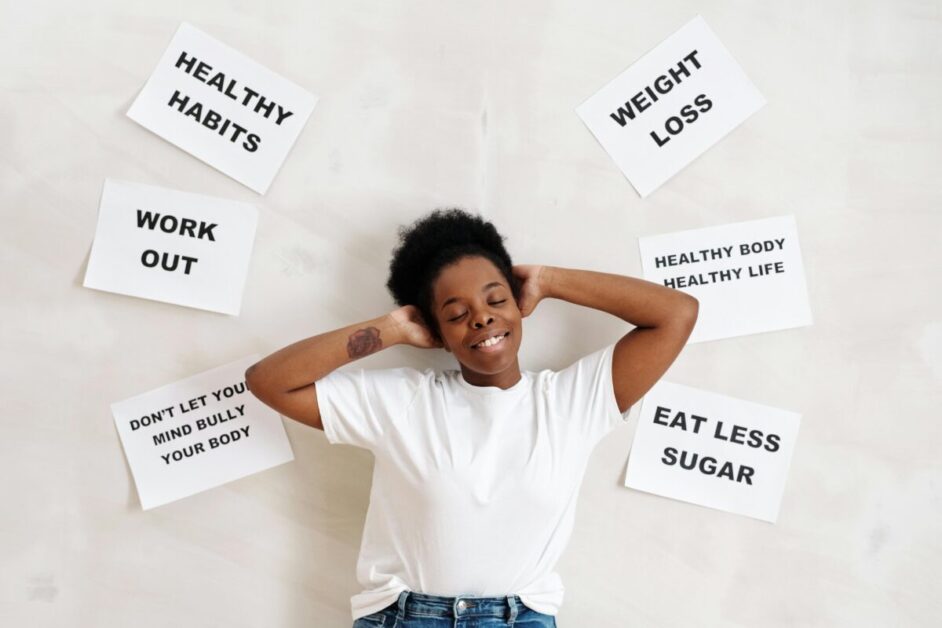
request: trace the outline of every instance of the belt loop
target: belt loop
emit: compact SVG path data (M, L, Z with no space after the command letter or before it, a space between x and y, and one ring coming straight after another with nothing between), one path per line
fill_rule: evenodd
M516 619L518 612L515 595L508 595L507 598L509 607L509 611L508 626L512 628Z
M398 605L398 611L396 623L395 625L397 626L405 622L405 615L406 601L409 594L409 590L404 590L399 594Z

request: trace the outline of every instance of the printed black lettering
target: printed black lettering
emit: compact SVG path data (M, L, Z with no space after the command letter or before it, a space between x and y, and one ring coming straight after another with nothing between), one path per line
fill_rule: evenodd
M166 233L172 233L176 231L178 224L178 220L175 216L171 215L163 215L160 221L160 229Z
M142 264L146 267L155 267L159 260L159 255L156 251L152 250L145 250L142 254L141 260Z
M665 125L665 129L672 135L677 135L682 131L684 127L684 123L680 118L676 116L672 116L666 120Z
M698 106L700 112L704 113L710 110L713 104L711 100L704 94L699 94L694 100L694 104Z
M635 113L631 106L627 101L623 107L619 107L616 113L610 113L610 117L616 121L622 127L626 126L627 122L625 119L626 117L630 120L634 120L635 116Z
M669 409L661 406L657 406L654 416L653 421L658 424L666 426L670 425L667 422L660 420L668 417Z
M684 60L690 62L694 65L696 69L701 69L701 64L697 61L696 56L698 52L697 50L694 50L684 57Z
M218 127L219 123L222 118L221 114L218 113L210 109L202 122L203 126L212 130L214 130Z
M246 139L243 143L243 148L248 152L254 152L258 149L260 142L260 137L256 134L253 133L248 135Z
M652 105L647 101L643 93L639 92L639 93L632 97L631 101L637 109L638 112L641 113Z
M215 241L214 234L213 236L212 230L218 226L217 223L210 223L200 222L198 237L198 239L202 239L205 237L211 241Z
M743 439L746 433L746 428L742 426L738 425L734 425L730 435L729 441L738 444L745 444L745 441Z
M202 104L198 102L194 102L194 103L184 114L185 116L192 117L198 122L202 121L201 120L202 112Z
M755 472L754 468L750 467L746 465L741 465L739 470L739 474L736 480L738 483L742 483L744 479L748 485L752 485L752 478Z
M293 111L286 111L280 103L277 107L278 109L276 124L280 126L283 121L292 115L293 115Z
M259 96L259 97L254 107L254 111L257 113L264 111L263 115L266 119L270 116L276 104L272 101L267 100L264 96Z
M138 228L146 227L152 230L156 227L160 214L152 214L148 211L143 212L139 209L137 209L137 224Z
M661 94L667 94L672 88L674 84L667 75L660 75L654 82L654 88Z
M186 106L189 101L189 97L187 96L181 98L180 90L176 90L168 102L168 106L176 106L180 112L183 112Z
M180 235L187 235L192 238L196 238L196 233L194 230L196 227L196 221L191 218L185 218L180 221Z
M676 463L677 450L672 447L668 447L664 449L664 455L662 458L662 462L667 465L670 466Z
M665 138L661 139L655 131L650 131L650 135L655 142L658 147L661 147L670 141L671 137L667 136Z
M206 82L205 78L213 68L204 62L200 61L197 66L195 72L191 73L194 77L202 82Z
M686 122L689 123L695 122L699 116L698 111L690 104L683 106L680 112Z
M194 57L189 57L185 51L181 51L181 53L176 62L174 67L180 68L181 66L185 66L185 72L189 73L193 70L193 66L198 60Z

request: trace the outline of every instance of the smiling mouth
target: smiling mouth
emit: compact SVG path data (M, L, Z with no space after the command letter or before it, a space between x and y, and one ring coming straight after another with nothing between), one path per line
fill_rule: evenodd
M509 331L501 335L495 336L471 346L473 349L486 352L495 351L502 348L505 338L509 335Z

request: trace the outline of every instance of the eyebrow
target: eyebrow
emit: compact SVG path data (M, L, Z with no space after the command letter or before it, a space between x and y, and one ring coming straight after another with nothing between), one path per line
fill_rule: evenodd
M502 287L504 284L498 281L494 281L487 284L482 288L481 292L485 292L495 287ZM444 309L448 305L454 302L459 300L459 297L450 297L449 299L445 300L440 309Z

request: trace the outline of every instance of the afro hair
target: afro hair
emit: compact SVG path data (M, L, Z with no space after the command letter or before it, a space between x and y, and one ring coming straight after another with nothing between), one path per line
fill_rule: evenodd
M512 261L503 244L503 238L492 223L459 208L437 209L407 226L400 226L398 230L399 243L393 251L389 278L386 285L396 303L401 306L415 305L433 333L440 338L437 321L432 311L432 286L442 269L468 256L481 256L491 261L505 277L515 298L520 296L520 282L512 273Z

